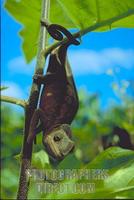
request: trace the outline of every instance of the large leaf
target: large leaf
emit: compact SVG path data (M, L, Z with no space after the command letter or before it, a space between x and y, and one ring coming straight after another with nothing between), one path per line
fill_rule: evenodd
M129 28L134 27L134 1L132 0L83 0L85 1L77 0L50 0L51 7L50 12L50 19L52 23L57 23L62 25L67 28L77 28L84 29L104 21L106 20L102 27L101 27L96 31L108 30L112 28L119 27L125 27ZM19 0L21 1L15 0L6 0L5 7L12 16L19 22L24 26L20 33L20 34L23 39L23 48L27 62L31 61L35 57L37 50L37 46L39 30L40 23L41 7L41 0ZM114 19L115 22L111 24L111 19Z
M134 197L134 152L129 150L122 149L118 147L111 147L96 157L91 163L86 166L85 165L85 169L95 170L96 169L108 170L107 175L108 173L108 177L101 179L101 178L97 180L97 179L82 180L83 183L95 183L95 191L91 193L80 194L74 193L76 194L64 194L60 195L60 194L51 195L47 196L49 199L53 199L53 197L56 199L71 199L75 198L82 199L94 199L99 198L97 199L114 198L130 198ZM71 179L70 184L72 184L73 183ZM66 184L66 180L64 183ZM75 182L78 183L78 181ZM79 183L81 182L80 180Z

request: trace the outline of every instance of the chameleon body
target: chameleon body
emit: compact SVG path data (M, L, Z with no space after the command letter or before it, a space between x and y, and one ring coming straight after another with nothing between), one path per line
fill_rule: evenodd
M78 45L80 43L76 39L72 37L67 43L61 45L51 52L50 56L49 61L47 72L45 76L41 75L36 75L33 77L34 81L38 84L42 84L44 85L42 90L40 99L39 108L35 110L35 111L31 120L29 134L27 142L29 143L33 141L37 133L41 131L43 132L43 143L49 155L54 159L58 160L62 160L69 153L74 149L74 143L71 139L72 135L70 125L74 118L77 112L79 104L77 93L75 85L70 66L67 60L67 48L72 44ZM40 125L39 123L40 120Z

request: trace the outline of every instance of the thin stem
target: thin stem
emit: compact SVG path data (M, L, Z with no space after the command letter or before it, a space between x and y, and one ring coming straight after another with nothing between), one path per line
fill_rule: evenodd
M117 21L132 15L134 14L134 9L130 9L132 10L127 10L129 11L122 14L112 18L99 22L98 22L95 24L91 26L77 32L72 35L76 38L78 38L90 32L102 27L111 25L112 23L117 22ZM50 53L52 53L50 52L61 44L67 41L67 39L65 38L61 41L63 42L56 42L45 50L45 56L46 56Z
M20 173L19 187L18 189L17 198L18 200L22 199L21 200L27 199L27 197L29 186L29 179L27 176L27 170L30 169L31 165L32 149L33 144L29 144L27 143L27 139L29 132L30 122L35 109L36 109L38 102L39 94L40 90L40 86L33 82L32 85L30 94L28 102L28 105L26 106L25 113L25 120L24 133L24 137L22 149L22 159ZM45 63L45 59L42 53L44 51L47 44L47 32L45 28L43 27L41 27L39 37L38 49L37 60L35 71L36 74L43 74L43 70ZM41 19L46 20L48 19L49 6L50 2L49 0L42 0L42 4Z
M26 101L24 101L24 100L12 97L2 95L1 97L1 101L14 104L18 105L24 108L26 107Z

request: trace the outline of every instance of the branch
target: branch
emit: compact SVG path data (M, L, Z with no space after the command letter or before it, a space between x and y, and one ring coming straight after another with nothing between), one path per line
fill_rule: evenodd
M26 107L26 101L16 98L7 96L1 96L1 101L14 104L18 105L24 108Z
M122 14L112 18L99 22L98 22L95 24L91 26L77 32L72 35L76 38L78 38L90 32L102 27L111 25L113 23L117 21L132 15L134 14L134 9L130 9L132 10L127 10L129 11ZM65 38L61 41L63 42L56 42L45 50L45 56L47 56L50 52L51 54L51 51L63 43L66 43L64 42L69 41Z
M18 187L17 199L20 200L27 199L27 197L29 186L29 179L27 176L27 170L30 169L31 165L32 149L33 144L29 144L27 143L27 139L29 132L30 122L35 109L36 109L38 102L40 90L40 86L33 82L31 88L30 97L29 95L28 105L26 106L25 113L25 118L24 133L24 137L22 151L22 160L20 172L19 189ZM47 41L47 32L45 28L41 26L40 30L38 48L37 61L35 71L36 74L43 74L43 70L45 63L45 58L43 54L41 53L45 50ZM41 19L45 20L43 21L47 20L48 16L50 0L42 0L42 4Z

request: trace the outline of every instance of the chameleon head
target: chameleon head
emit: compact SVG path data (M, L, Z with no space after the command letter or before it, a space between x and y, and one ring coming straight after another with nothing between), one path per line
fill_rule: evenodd
M73 151L74 147L74 143L71 139L71 131L69 125L65 124L63 124L51 130L43 139L43 143L45 146L46 150L50 156L54 159L59 160L63 160L65 156L66 156L71 152Z

